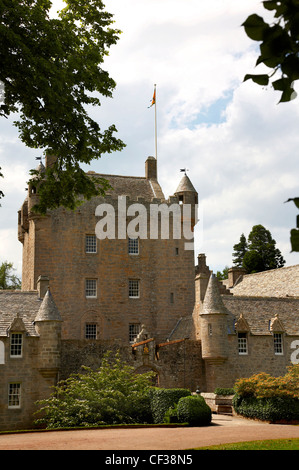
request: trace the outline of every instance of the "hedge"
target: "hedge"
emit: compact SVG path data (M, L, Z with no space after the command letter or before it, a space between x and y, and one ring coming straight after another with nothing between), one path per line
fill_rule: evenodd
M206 403L202 396L187 396L180 399L177 406L177 415L180 423L186 422L191 426L203 426L211 424L212 415L210 407Z
M269 397L257 398L252 396L242 397L239 395L234 395L232 402L234 408L237 413L247 418L256 419L273 422L284 421L290 422L291 421L299 421L299 399L279 396L280 397Z
M166 412L172 407L177 404L181 397L191 396L191 391L187 389L179 388L169 389L157 388L153 388L150 392L151 409L154 423L156 424L164 422L164 417Z

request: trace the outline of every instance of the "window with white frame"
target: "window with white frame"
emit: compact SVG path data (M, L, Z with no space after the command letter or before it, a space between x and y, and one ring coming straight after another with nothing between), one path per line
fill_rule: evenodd
M247 337L247 333L238 333L238 351L239 355L244 355L248 354L248 346Z
M277 355L283 355L283 338L281 333L275 333L273 334L274 344L274 353Z
M128 253L131 255L138 255L139 253L139 239L137 238L129 238L128 241Z
M86 279L85 284L85 294L86 298L96 298L97 296L97 280L95 279Z
M85 326L85 339L97 339L97 327L96 323L86 323Z
M5 346L3 341L0 341L0 364L5 364Z
M23 337L22 333L11 333L10 338L10 357L22 357L23 347Z
M133 343L136 337L137 337L141 330L141 326L140 323L133 323L129 324L129 339L130 343Z
M140 285L139 280L131 279L129 281L129 298L139 298L140 294Z
M9 383L8 394L8 407L11 408L20 408L21 406L21 384L19 383Z
M85 240L85 252L88 253L97 253L97 240L96 235L86 235Z

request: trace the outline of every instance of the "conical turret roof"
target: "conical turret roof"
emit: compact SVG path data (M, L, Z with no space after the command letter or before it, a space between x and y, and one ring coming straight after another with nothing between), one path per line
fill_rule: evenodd
M212 273L210 277L203 304L203 309L202 314L228 314L227 310L224 304L219 290L217 277Z
M36 317L34 322L41 321L62 321L60 314L49 289L48 290L43 300Z
M175 194L178 193L188 191L197 193L197 191L195 189L188 176L185 174L182 178L176 191L175 190Z

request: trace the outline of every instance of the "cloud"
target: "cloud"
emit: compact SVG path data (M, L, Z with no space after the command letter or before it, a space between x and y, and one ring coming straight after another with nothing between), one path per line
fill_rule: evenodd
M112 47L104 65L117 84L113 99L103 99L101 108L90 110L103 129L115 122L119 136L127 145L123 152L103 157L86 168L99 172L143 176L146 156L154 154L154 109L147 109L153 92L153 84L157 83L158 147L158 176L166 196L173 194L181 178L180 168L187 167L189 176L199 193L201 219L196 230L196 253L205 251L210 268L216 270L232 264L232 246L239 241L241 233L248 235L253 225L262 223L272 234L289 265L298 263L298 254L290 254L289 232L296 222L296 209L290 204L282 204L286 199L298 195L298 165L297 150L299 145L298 126L298 99L291 103L277 105L280 95L270 89L265 90L249 82L243 83L245 73L253 73L259 46L247 38L241 25L249 14L256 13L267 16L261 2L226 0L203 2L195 0L110 0L106 2L107 10L115 15L115 26L123 31L118 44ZM25 196L26 173L36 166L35 158L40 152L27 149L18 141L17 133L10 122L0 121L0 165L5 171L5 197L0 210L0 262L5 257L19 265L21 244L16 239L16 214Z

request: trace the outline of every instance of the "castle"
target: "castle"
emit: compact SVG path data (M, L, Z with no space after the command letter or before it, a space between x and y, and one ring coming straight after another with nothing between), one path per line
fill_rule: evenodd
M38 199L38 189L31 184L26 198L18 214L18 237L23 246L22 291L0 291L0 430L31 428L36 400L48 397L57 381L81 370L82 365L98 368L105 351L120 351L122 357L140 373L150 370L155 372L157 387L185 387L193 390L214 391L215 387L231 387L237 378L262 371L284 376L287 366L299 360L299 265L251 275L247 275L237 268L230 268L228 282L220 283L206 264L205 254L199 254L194 267L193 229L197 221L198 193L185 173L173 196L166 199L157 179L157 159L150 157L145 161L145 177L90 174L96 178L106 178L111 187L104 197L97 197L85 202L74 211L59 208L41 216L31 211ZM53 164L53 156L46 156L45 166ZM42 163L38 171L44 171Z

